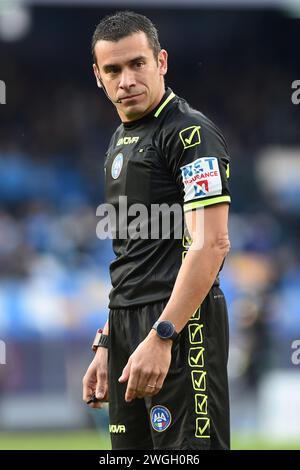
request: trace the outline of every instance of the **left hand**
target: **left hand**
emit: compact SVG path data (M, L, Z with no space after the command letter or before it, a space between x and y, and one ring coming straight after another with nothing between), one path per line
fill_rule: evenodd
M148 336L139 345L130 357L119 379L120 384L128 381L125 397L125 402L130 402L136 398L142 398L146 396L155 396L161 389L170 366L171 360L171 356L172 340L164 340L158 337L155 331L152 329Z

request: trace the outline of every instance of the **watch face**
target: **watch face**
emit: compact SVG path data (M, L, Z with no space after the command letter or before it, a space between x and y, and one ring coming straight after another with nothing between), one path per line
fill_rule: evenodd
M157 332L160 337L165 338L169 338L173 335L174 329L174 327L172 323L168 321L163 321L159 323L157 327Z

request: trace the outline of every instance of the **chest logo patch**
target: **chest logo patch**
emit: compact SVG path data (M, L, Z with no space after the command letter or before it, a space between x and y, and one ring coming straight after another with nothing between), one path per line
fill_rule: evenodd
M139 140L139 136L135 137L125 136L127 137L120 138L117 143L117 146L124 145L133 144L138 142Z
M191 126L189 127L184 129L179 132L179 135L181 140L183 144L184 149L192 147L201 144L201 139L200 130L201 126Z
M114 158L111 169L111 174L113 179L117 179L119 176L121 172L123 164L123 155L124 154L120 153Z

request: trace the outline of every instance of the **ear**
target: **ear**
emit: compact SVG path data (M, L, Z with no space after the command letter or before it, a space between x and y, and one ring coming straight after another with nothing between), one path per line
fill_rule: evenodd
M168 65L168 54L166 50L163 49L159 52L158 57L158 66L160 70L160 74L163 76L167 73Z
M97 84L98 87L101 88L102 88L102 86L99 72L98 68L96 64L93 64L93 69Z

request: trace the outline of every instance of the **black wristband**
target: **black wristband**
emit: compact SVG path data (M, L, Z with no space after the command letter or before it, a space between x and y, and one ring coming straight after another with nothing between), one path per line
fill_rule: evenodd
M109 336L104 334L103 335L102 329L99 329L96 334L92 347L92 349L95 353L98 347L101 347L108 348L109 344Z
M108 348L109 344L109 336L102 333L99 340L98 345L98 347L101 347Z

